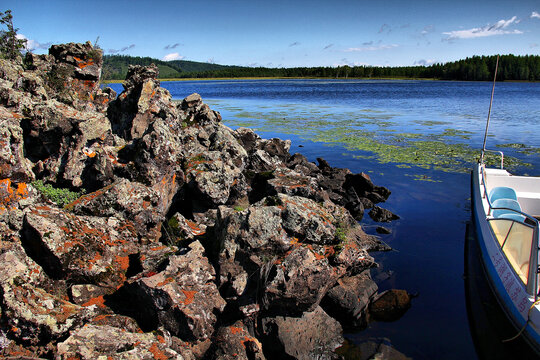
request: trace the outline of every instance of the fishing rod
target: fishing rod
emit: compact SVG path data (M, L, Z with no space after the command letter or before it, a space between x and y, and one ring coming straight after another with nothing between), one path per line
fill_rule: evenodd
M483 146L480 161L483 165L484 161L484 156L486 149L486 144L487 138L490 119L490 115L492 106L493 99L497 73L498 69L499 57L499 55L497 55L496 64L493 81L493 84L491 94L490 102L487 119L485 133L483 142Z

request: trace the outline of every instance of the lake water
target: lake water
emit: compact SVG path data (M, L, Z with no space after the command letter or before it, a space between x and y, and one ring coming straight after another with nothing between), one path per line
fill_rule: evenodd
M466 225L470 218L470 168L481 150L492 84L485 82L407 81L381 80L228 80L163 82L162 86L170 91L174 99L181 99L194 92L199 93L210 106L221 113L225 124L234 128L241 126L254 128L264 138L277 137L292 140L291 153L300 152L312 161L321 156L332 165L370 174L374 183L388 187L393 192L387 202L380 205L400 215L401 219L386 225L393 233L381 236L395 251L373 254L380 266L373 274L380 289L399 288L418 295L413 301L411 309L398 321L390 323L376 322L363 331L346 336L356 344L375 338L386 338L397 350L414 359L477 359L468 321L464 285L464 252ZM517 174L540 175L540 83L496 83L487 148L505 151L505 165ZM367 232L374 234L377 225L366 215L361 224ZM113 84L113 88L120 93L121 85Z

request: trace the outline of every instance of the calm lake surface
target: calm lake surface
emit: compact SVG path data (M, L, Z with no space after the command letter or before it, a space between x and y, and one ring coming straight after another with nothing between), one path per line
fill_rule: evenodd
M391 323L374 322L366 330L346 336L356 344L375 338L386 338L397 350L414 359L478 359L472 338L467 312L464 278L464 253L466 226L470 218L470 170L481 149L491 90L491 82L473 82L357 80L257 80L217 81L162 82L162 86L170 91L174 99L181 99L196 91L211 107L221 113L224 123L233 128L242 126L254 128L264 138L276 137L292 140L291 153L300 152L312 161L323 156L332 166L349 168L352 172L367 172L375 183L387 187L393 192L387 202L380 205L399 215L401 219L386 225L393 233L381 236L395 251L372 254L381 266L372 273L381 290L399 288L418 295L413 301L411 309L399 320ZM540 176L540 83L496 83L487 148L504 151L506 167L515 173ZM362 224L367 233L375 234L376 225L365 213ZM119 93L122 89L120 84L111 84Z

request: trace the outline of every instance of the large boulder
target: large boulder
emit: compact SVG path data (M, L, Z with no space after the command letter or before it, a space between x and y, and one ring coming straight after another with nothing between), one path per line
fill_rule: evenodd
M171 342L170 337L163 333L158 332L157 334L147 333L139 333L129 332L124 329L105 325L101 326L97 325L87 325L72 332L66 340L58 344L57 349L57 359L66 360L75 358L83 360L91 360L104 358L127 359L144 359L149 360L158 359L169 360L167 359L183 360L184 358L178 353L170 348Z
M129 256L137 253L136 241L137 237L134 227L131 222L114 217L104 218L100 217L78 216L66 211L46 206L34 206L29 208L24 219L22 238L22 243L30 257L40 264L48 275L54 279L65 279L73 283L91 283L109 288L111 292L124 283L130 265Z
M144 330L153 330L161 326L173 334L185 340L196 342L208 340L213 333L218 314L222 312L226 304L220 295L215 284L215 272L205 256L203 246L196 240L189 247L189 251L183 255L173 255L169 257L167 267L157 274L141 278L121 289L117 295L123 297L123 301L127 301L130 307L135 309L132 316L136 317Z
M316 307L313 311L304 313L299 317L277 316L262 318L263 343L265 351L273 358L282 358L284 354L293 359L303 360L316 359L339 359L339 356L335 354L334 350L341 345L343 341L341 324L326 314L321 307Z

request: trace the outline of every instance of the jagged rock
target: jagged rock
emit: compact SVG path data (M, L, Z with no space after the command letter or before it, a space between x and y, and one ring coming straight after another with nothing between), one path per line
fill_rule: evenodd
M54 100L49 100L34 107L32 116L24 121L22 125L28 135L25 144L26 156L34 162L39 162L41 169L41 176L46 176L53 181L66 181L76 188L85 186L83 175L92 158L96 155L96 149L107 143L110 132L110 123L102 113L87 111L80 111Z
M283 140L276 138L270 139L262 139L256 142L256 147L261 150L262 150L272 158L277 158L284 163L286 163L290 156L289 152L291 144L291 140Z
M266 195L275 195L278 193L282 193L291 196L300 196L311 199L317 202L322 202L329 199L328 194L320 187L315 178L302 175L294 171L287 169L280 169L273 172L274 178L268 180L267 183L268 184L267 188Z
M378 226L376 229L376 232L380 234L391 234L391 230L387 228L382 226Z
M264 289L263 300L267 307L278 309L290 314L297 314L306 311L311 311L316 308L325 294L334 284L340 275L331 267L327 258L318 254L308 247L298 246L290 252L281 260L274 264L264 283Z
M18 116L13 115L13 118L0 118L0 179L5 179L9 178L13 181L18 182L28 182L34 179L34 175L31 168L32 166L31 162L24 157L24 147L23 132L19 124Z
M162 208L161 198L157 192L151 188L137 182L131 182L126 179L121 179L116 182L92 193L83 196L74 202L65 207L79 215L87 215L105 217L119 216L128 220L133 224L137 235L144 243L158 241L161 235L160 228L168 208Z
M21 247L15 247L14 249L0 255L0 261L2 265L0 272L0 296L2 304L2 316L10 329L10 335L14 338L26 343L34 345L44 345L48 342L59 338L75 327L80 325L95 315L95 307L83 307L73 304L58 296L48 292L39 286L47 281L47 277L36 263L27 258Z
M287 167L303 175L308 176L313 176L319 174L320 170L315 163L309 162L305 156L298 153L296 153L291 156L287 162Z
M160 332L156 334L148 333L136 333L128 332L123 329L110 326L87 325L71 333L70 337L57 345L57 359L67 360L75 357L78 359L91 360L104 358L131 359L146 359L150 360L157 359L170 359L183 360L183 357L175 351L169 348L170 344L170 340L168 335Z
M359 174L353 174L347 175L346 180L345 187L353 187L360 198L361 197L371 197L377 201L371 200L373 202L379 202L387 200L391 192L387 188L380 186L375 186L368 175L364 173Z
M272 358L280 358L285 354L294 359L304 360L313 359L339 359L339 356L334 353L334 350L340 346L343 341L342 333L342 329L339 323L324 312L320 307L316 307L312 312L303 313L301 317L287 317L283 316L267 317L262 319L262 330L265 336L263 342L264 348Z
M374 206L369 213L369 215L374 221L381 222L390 222L394 220L396 220L400 218L399 216L386 209L382 208L378 206Z
M251 335L246 327L240 320L231 325L219 328L215 337L214 344L214 348L212 351L212 359L229 360L235 359L250 360L264 360L265 358L263 352L262 345L259 340Z
M336 236L336 232L339 227L347 227L356 223L345 209L339 207L329 201L320 204L312 200L302 197L296 196L289 196L282 194L278 194L279 204L284 207L282 211L283 223L283 227L290 233L297 237L303 242L314 243L323 245L330 244L334 244L340 241Z
M88 108L88 103L92 101L99 88L99 83L103 61L102 56L102 51L93 47L89 41L84 44L74 43L54 45L49 49L49 54L55 59L49 71L42 76L47 76L48 93L53 97L64 103L71 105L79 109L83 109Z
M146 132L148 128L155 120L160 119L172 122L177 118L178 114L175 106L172 102L170 93L166 90L160 87L157 79L158 73L158 68L153 64L147 67L136 65L130 65L125 82L123 85L125 90L120 94L116 100L111 101L110 105L107 112L108 116L111 121L113 131L120 136L128 140L141 138Z
M382 321L395 321L405 314L409 307L410 309L412 296L404 290L391 289L382 293L373 300L369 307L370 316L375 320Z
M235 299L245 293L248 286L249 273L254 273L258 271L263 263L263 258L270 258L278 254L283 253L291 247L292 239L288 237L282 226L281 211L276 206L250 207L243 211L238 212L220 205L214 231L217 242L216 246L220 249L219 255L220 263L219 283L222 292L228 299ZM256 277L251 281L257 281Z
M203 341L210 338L217 320L216 315L224 310L225 302L221 297L214 282L215 278L215 271L204 255L204 250L200 242L196 241L189 245L190 250L185 255L174 255L169 257L169 264L164 270L154 275L142 278L127 286L124 290L131 306L137 309L134 315L143 329L150 330L162 326L174 335L190 341Z
M409 360L411 359L398 351L393 347L389 339L383 338L377 338L362 343L357 346L358 350L354 352L355 355L360 354L359 360L370 360L374 359L381 360Z
M45 206L33 206L27 211L24 219L22 243L28 253L36 262L40 264L51 278L58 279L68 279L73 283L86 283L90 282L108 288L111 293L126 280L126 276L129 266L129 256L137 253L135 228L131 222L113 217L106 218L85 216L81 217L65 211Z
M201 236L205 234L206 225L202 224L198 224L191 220L187 219L182 215L180 213L176 213L168 222L167 233L166 235L174 242L189 240L194 240L197 236Z
M354 276L341 278L334 287L330 289L321 304L325 311L329 314L340 321L340 323L346 327L351 328L363 327L367 325L366 311L371 299L376 293L378 288L375 282L371 278L368 270Z
M258 142L261 138L251 129L240 127L233 132L235 137L248 153L251 153L255 148Z

